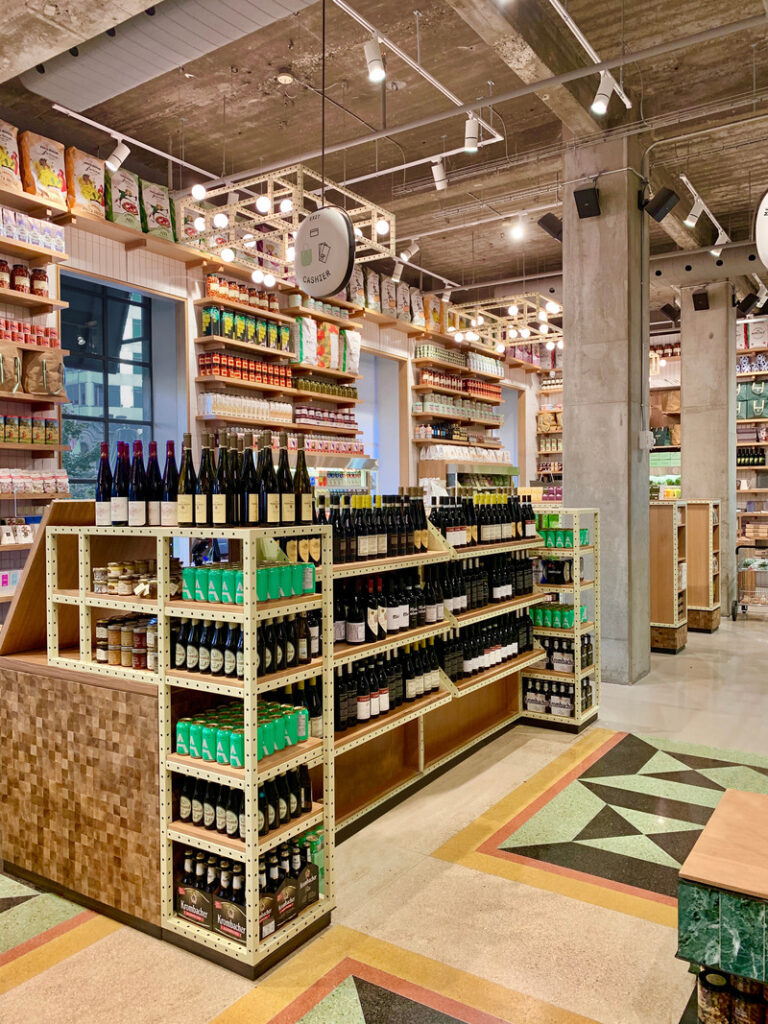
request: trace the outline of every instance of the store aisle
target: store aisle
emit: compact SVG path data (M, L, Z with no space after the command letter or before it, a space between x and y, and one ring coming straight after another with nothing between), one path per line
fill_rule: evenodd
M715 636L690 635L687 651L677 656L654 655L652 673L634 688L604 687L601 721L579 737L525 726L504 734L342 844L336 853L340 900L333 927L255 984L135 931L65 904L72 918L47 917L41 896L0 912L0 933L7 913L39 906L39 926L6 933L0 964L0 1021L37 1017L51 1024L207 1024L338 1024L342 1022L448 1024L453 1021L522 1024L678 1024L694 984L685 964L675 959L676 936L673 880L677 866L727 785L768 792L768 700L758 666L768 648L768 624L727 621ZM25 888L3 879L0 901L27 895Z

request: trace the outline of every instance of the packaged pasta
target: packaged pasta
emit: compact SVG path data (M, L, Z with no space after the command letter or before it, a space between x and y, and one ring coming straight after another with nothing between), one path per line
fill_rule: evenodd
M396 287L396 302L397 306L396 315L397 319L408 322L410 322L410 290L408 285L404 282L400 282Z
M382 312L381 304L380 281L379 273L375 270L370 268L365 268L364 272L365 278L365 307L375 312Z
M0 119L0 187L8 191L21 192L22 188L18 142L18 131L16 127Z
M106 214L108 220L142 231L139 204L139 180L138 176L122 168L112 173L107 167L105 176L106 190Z
M25 191L45 198L61 205L66 205L67 193L65 166L65 152L63 144L29 131L24 131L19 136L19 147L21 159L22 178Z
M105 162L74 147L67 147L65 155L67 190L67 204L73 213L88 213L105 219Z
M173 213L167 187L142 180L140 181L141 193L141 200L140 204L142 229L147 233L171 241L175 241L175 234L173 222Z
M425 322L424 308L421 291L417 288L410 288L411 319L412 323L417 326L424 327Z

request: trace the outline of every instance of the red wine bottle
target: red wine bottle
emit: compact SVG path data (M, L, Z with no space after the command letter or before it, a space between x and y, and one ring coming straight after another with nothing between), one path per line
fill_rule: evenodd
M179 475L175 459L175 447L173 441L168 441L166 447L166 459L162 482L161 505L160 513L161 525L174 527L178 525L177 510L177 498Z
M157 442L149 441L149 457L147 465L147 523L151 526L161 526L161 507L163 487L163 481L160 472L157 454Z
M98 470L95 500L95 526L111 526L111 501L113 477L108 458L108 446L107 442L102 442L99 468Z
M116 526L128 526L128 499L129 479L127 455L127 444L118 441L118 451L113 478L110 505L111 525Z
M131 466L128 500L128 508L129 526L136 527L145 526L147 519L147 486L146 475L143 458L143 448L141 440L135 440L133 446L133 460Z

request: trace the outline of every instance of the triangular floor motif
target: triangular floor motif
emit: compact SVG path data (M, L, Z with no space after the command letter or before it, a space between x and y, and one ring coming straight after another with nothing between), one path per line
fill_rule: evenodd
M700 823L686 821L649 813L631 808L614 806L614 810L645 835L665 834L684 831L693 831L698 834L702 827Z
M714 808L720 800L723 791L720 787L716 790L708 786L692 785L688 783L646 775L636 774L604 777L593 780L582 777L581 781L586 784L597 782L608 790L649 795L655 798ZM605 802L613 803L609 796Z
M706 768L717 768L727 766L732 766L737 763L727 760L721 760L694 754L675 752L675 758L682 762L687 766L698 770Z
M699 833L689 832L677 832L673 833L656 834L648 838L657 845L681 865L688 856L699 837Z
M637 860L670 867L679 867L678 863L661 849L655 845L649 837L639 835L577 841L582 845L589 846Z
M692 786L698 786L709 789L716 789L722 792L725 788L707 777L704 773L691 769L679 771L674 771L655 773L647 777L660 779Z
M635 809L651 814L697 823L703 826L708 821L713 807L689 803L684 800L675 800L655 795L630 791L585 780L584 785L608 804L616 808L621 807ZM701 789L699 792L708 792Z
M768 780L761 770L752 767L735 765L731 766L723 765L715 768L705 768L700 770L699 774L706 777L713 782L722 786L726 789L733 788L745 791L768 794Z
M640 830L610 807L606 805L575 838L575 840L600 839L608 837L635 835L640 834Z
M460 1018L453 1017L387 989L355 976L354 981L366 1024L461 1024ZM347 1018L327 1018L327 1024L347 1024Z
M643 775L674 771L684 771L690 766L665 751L657 751L651 759L640 769L638 773Z
M605 806L604 801L592 793L578 782L575 782L557 795L517 829L502 844L502 848L510 849L516 846L573 840Z
M6 897L0 897L0 914L10 909L36 897L39 893L32 892L27 895L10 896Z
M367 1024L360 1002L354 978L348 977L304 1015L297 1024L341 1024Z
M596 779L603 776L634 775L657 753L657 748L636 736L630 734L626 736L600 758L579 777L585 779Z

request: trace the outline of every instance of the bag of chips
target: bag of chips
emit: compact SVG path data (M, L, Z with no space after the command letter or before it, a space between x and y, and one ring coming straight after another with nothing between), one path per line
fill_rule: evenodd
M106 218L115 223L141 231L142 227L140 215L139 198L139 180L138 176L122 168L112 173L107 167L106 174Z
M70 209L75 214L85 212L105 219L105 162L74 147L67 147L65 154L65 159L67 186L67 202Z
M145 181L140 179L141 199L140 205L142 229L147 233L172 242L176 240L173 219L173 212L167 187Z
M19 146L21 159L22 177L25 191L31 194L38 195L62 206L66 206L67 192L65 165L65 150L63 144L29 131L24 131L19 136Z

